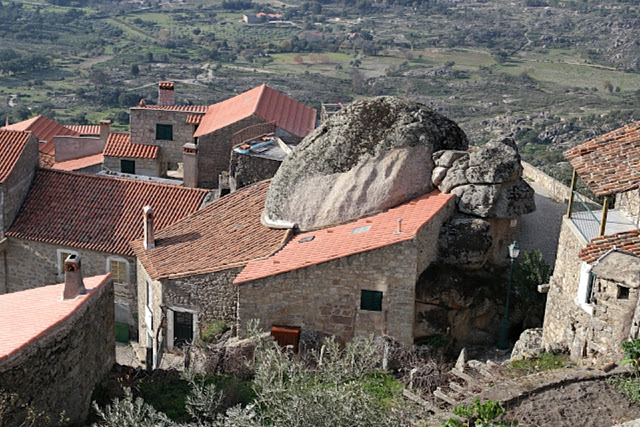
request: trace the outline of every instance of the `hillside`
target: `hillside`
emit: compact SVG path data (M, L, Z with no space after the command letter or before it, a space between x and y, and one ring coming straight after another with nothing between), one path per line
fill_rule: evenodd
M178 102L199 104L215 102L264 82L317 109L323 102L349 102L361 96L402 95L422 102L461 124L473 143L481 143L497 136L515 136L526 160L545 166L552 175L563 174L555 165L566 148L640 118L636 100L640 91L640 47L636 37L640 22L640 10L636 0L597 2L593 1L527 0L459 1L415 0L279 2L172 0L157 1L21 0L0 2L0 95L0 113L13 122L40 113L68 124L112 118L121 129L128 125L127 109L143 97L150 103L155 99L155 83L163 78L177 81ZM257 12L280 13L284 21L246 24L242 14L254 16Z

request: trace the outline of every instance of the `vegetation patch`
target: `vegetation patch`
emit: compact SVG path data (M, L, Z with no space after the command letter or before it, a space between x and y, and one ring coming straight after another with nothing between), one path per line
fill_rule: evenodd
M567 355L563 354L542 353L541 355L533 358L513 361L505 368L504 372L507 377L521 377L539 372L562 368L572 364Z

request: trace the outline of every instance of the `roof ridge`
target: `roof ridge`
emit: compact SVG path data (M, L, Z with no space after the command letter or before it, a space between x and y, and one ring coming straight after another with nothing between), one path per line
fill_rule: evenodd
M53 173L71 175L96 180L115 180L133 184L138 184L150 185L158 187L179 188L187 191L204 192L209 192L205 189L185 187L172 184L169 184L151 181L135 180L117 176L109 176L84 173L82 172L68 171L46 168L40 168L37 173Z
M260 88L260 92L259 92L257 101L252 112L251 111L251 115L256 115L264 98L264 95L266 91L266 89L270 89L272 88L268 87L266 83L264 83L258 88Z

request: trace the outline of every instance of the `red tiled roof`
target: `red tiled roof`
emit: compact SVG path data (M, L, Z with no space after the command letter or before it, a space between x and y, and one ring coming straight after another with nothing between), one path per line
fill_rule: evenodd
M162 81L160 82L159 83L159 89L166 90L174 90L174 82L168 81Z
M80 134L81 135L100 135L100 126L98 125L65 125L65 127L71 130Z
M132 109L148 109L177 111L184 112L201 113L205 113L210 106L202 105L148 105L132 107Z
M318 264L413 239L419 230L426 224L442 209L456 197L451 194L442 194L437 190L376 215L360 219L354 222L297 235L280 251L267 259L250 262L237 277L233 283L238 284ZM396 234L399 218L402 218L402 233Z
M579 254L579 258L591 265L602 257L605 253L614 248L617 250L629 253L634 255L640 258L640 230L633 230L612 235L597 237L592 240Z
M54 138L56 136L70 135L71 136L79 136L80 134L73 130L55 122L43 116L39 115L33 118L7 126L1 129L9 130L24 131L30 131L35 135L39 142L44 141L44 143L39 144L39 151L42 153L52 155L55 153Z
M0 183L5 181L13 170L18 160L31 136L31 133L27 132L0 130Z
M316 110L306 106L264 84L234 97L213 105L208 110L200 125L196 131L194 137L205 135L253 115L257 116L268 122L273 122L278 127L300 137L306 136L315 126Z
M14 355L32 343L45 336L51 330L64 322L89 300L108 280L110 274L85 278L84 283L88 293L69 300L61 300L65 284L50 285L23 291L0 295L0 320L4 333L0 334L0 361Z
M565 152L565 156L582 179L597 196L605 196L624 192L636 189L640 186L640 122L636 122L584 143Z
M133 255L129 242L143 236L142 208L149 204L155 211L155 230L161 230L183 218L199 208L208 191L157 183L51 170L39 170L36 174L33 184L15 222L6 235L24 239L129 256Z
M157 158L159 150L158 146L142 144L132 144L130 134L124 133L111 133L108 138L103 153L104 156L115 157L136 158L147 159L153 159Z
M270 229L261 225L260 221L269 181L264 181L241 189L217 200L201 210L156 234L156 247L148 250L143 249L142 241L136 241L131 244L136 255L152 279L176 278L191 275L209 273L245 265L249 261L268 256L281 247L288 234L287 230Z
M187 118L186 122L189 124L200 124L204 116L204 114L196 113L192 113L188 115Z
M101 164L105 161L102 153L92 155L83 157L55 163L55 162L47 166L52 169L64 171L76 171L92 166Z

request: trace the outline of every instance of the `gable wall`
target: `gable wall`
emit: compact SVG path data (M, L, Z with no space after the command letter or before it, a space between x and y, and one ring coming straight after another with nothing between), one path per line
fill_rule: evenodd
M177 111L157 110L142 108L132 108L130 111L130 120L131 142L135 144L143 144L160 146L163 162L182 163L182 146L193 141L194 125L186 123L188 112ZM164 124L169 124L173 125L173 141L155 140L156 126L157 123Z
M27 195L29 189L34 177L35 171L38 165L39 157L37 139L32 135L28 141L12 172L3 184L3 188L4 218L5 222L2 234L9 228L15 219L22 204Z

